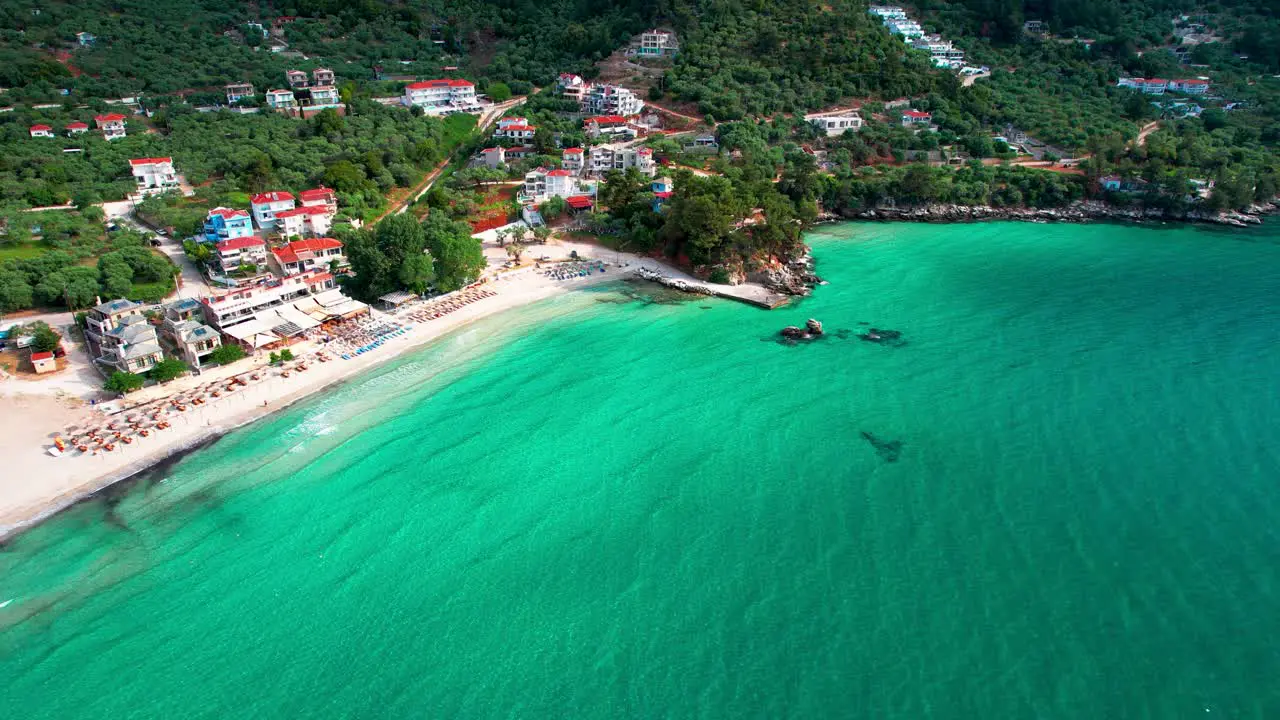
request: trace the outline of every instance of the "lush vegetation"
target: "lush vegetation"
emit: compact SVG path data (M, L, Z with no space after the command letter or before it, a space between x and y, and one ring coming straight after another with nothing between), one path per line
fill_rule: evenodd
M475 280L486 263L479 240L470 237L470 228L464 223L450 219L442 213L433 212L421 223L411 214L392 215L373 228L347 233L343 238L354 275L349 279L347 288L357 296L370 300L390 292L401 290L422 294L434 288L443 292L453 291Z
M227 365L237 361L246 357L246 352L237 344L229 343L221 345L209 354L208 360L219 365Z

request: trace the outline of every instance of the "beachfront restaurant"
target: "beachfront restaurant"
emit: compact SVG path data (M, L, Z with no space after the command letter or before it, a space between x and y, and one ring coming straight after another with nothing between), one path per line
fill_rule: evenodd
M327 322L347 320L369 312L369 305L347 297L335 289L299 299L294 302L272 307L259 311L244 321L222 328L222 332L232 338L247 350L254 351L290 344L300 339L306 332Z

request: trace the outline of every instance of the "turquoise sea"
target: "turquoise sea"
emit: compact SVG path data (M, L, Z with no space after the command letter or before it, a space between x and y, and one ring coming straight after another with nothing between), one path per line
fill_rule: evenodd
M50 520L0 550L0 673L0 717L27 718L1231 718L1280 718L1280 226L1245 231L995 223L956 226L856 224L822 227L810 237L827 285L796 306L770 313L722 301L682 300L623 284L560 298L479 323ZM828 338L795 347L775 342L776 331L812 316L826 323ZM902 331L903 344L872 344L856 337L872 326Z

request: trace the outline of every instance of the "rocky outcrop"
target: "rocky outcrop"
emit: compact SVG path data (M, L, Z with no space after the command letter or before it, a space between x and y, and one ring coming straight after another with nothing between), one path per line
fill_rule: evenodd
M1154 208L1124 208L1097 201L1081 201L1061 208L1009 208L980 205L974 206L942 204L900 208L880 208L854 213L852 218L874 220L932 222L960 222L986 220L1015 220L1039 222L1084 222L1096 220L1150 221L1182 221L1211 223L1242 227L1262 222L1259 215L1277 211L1276 204L1266 203L1252 206L1244 213L1232 211L1218 212L1196 210L1177 212Z
M807 296L812 292L812 288L826 283L814 273L814 261L805 245L803 253L786 261L759 269L747 274L747 280L758 283L773 291L793 296Z
M823 327L820 321L810 318L806 323L804 327L788 326L779 332L786 339L795 341L804 340L811 340L823 336Z

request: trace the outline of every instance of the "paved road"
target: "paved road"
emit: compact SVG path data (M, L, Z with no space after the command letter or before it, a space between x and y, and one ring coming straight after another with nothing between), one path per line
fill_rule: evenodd
M213 290L193 263L186 256L180 240L176 238L161 238L161 244L159 248L181 270L177 289L166 298L166 302L182 298L197 298L213 294ZM140 221L133 212L133 204L127 201L115 203L105 203L103 206L108 218L113 219L125 226L140 232L151 234L154 230Z

